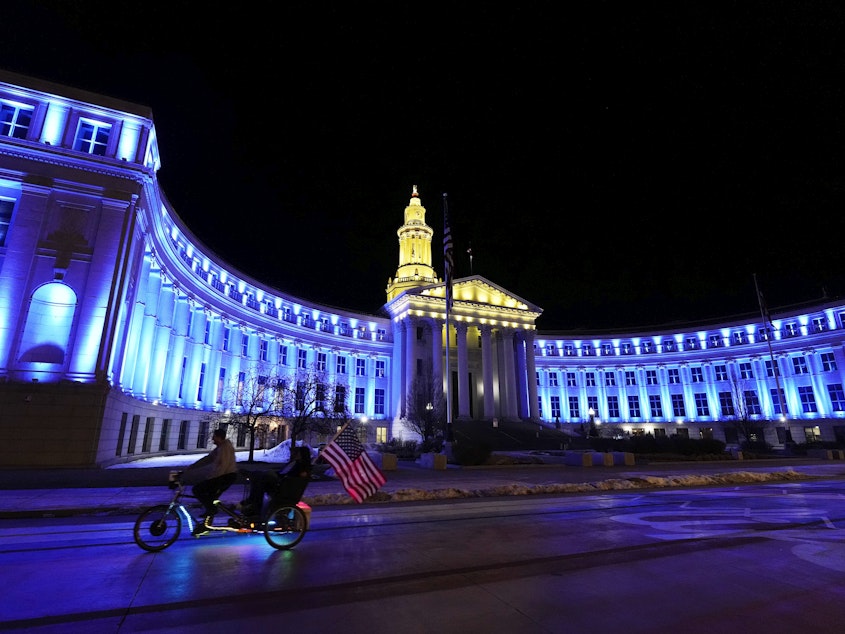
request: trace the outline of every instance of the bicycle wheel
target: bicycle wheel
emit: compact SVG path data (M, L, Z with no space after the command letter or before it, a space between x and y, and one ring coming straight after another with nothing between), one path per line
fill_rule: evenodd
M176 509L166 505L158 505L143 511L134 524L133 534L135 542L143 549L150 552L158 552L170 546L180 536L182 525L182 519Z
M267 541L273 548L284 550L292 548L301 541L307 530L307 520L305 514L296 506L283 505L271 512L265 523L264 534Z

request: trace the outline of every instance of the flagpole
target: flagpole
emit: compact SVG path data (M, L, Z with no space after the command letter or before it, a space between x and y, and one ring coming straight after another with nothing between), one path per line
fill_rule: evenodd
M452 250L451 232L448 222L448 211L447 192L442 194L443 206L444 228L444 253L446 318L445 323L446 349L446 442L453 442L452 417L451 384L450 343L450 311L452 300L452 267L451 258L453 257Z
M779 375L779 368L776 362L771 341L773 334L773 327L770 333L769 325L773 325L767 311L764 307L763 297L758 285L756 273L754 273L753 277L761 315L766 332L766 338L776 385L781 414L781 419L786 425L786 431L785 438L786 442L791 442L792 438L790 429L787 420L785 403L784 402L784 395L781 389Z

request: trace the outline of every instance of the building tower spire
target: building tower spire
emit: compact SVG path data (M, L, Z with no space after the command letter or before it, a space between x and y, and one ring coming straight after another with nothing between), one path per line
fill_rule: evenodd
M389 279L386 291L388 303L407 289L439 283L432 265L432 257L431 244L434 230L425 223L426 208L422 206L416 184L414 185L409 203L404 212L404 223L397 231L399 242L399 264L394 279Z

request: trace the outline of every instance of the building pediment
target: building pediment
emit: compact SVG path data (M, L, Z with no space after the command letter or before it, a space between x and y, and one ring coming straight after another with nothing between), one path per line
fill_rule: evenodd
M472 321L509 322L522 325L529 323L533 324L542 312L541 308L510 292L481 276L477 275L453 280L453 304L449 313L457 318ZM445 283L441 283L409 289L395 298L384 307L393 318L408 313L412 314L437 316L445 313Z

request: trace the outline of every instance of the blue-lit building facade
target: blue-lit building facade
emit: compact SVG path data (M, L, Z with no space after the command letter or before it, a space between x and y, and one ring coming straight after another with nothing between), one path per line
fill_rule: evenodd
M758 422L760 439L780 447L787 441L845 439L844 343L845 302L827 302L774 312L769 322L759 314L645 332L543 332L536 329L543 310L479 275L454 280L453 307L446 313L445 287L434 268L431 230L420 193L414 187L403 211L397 206L399 265L388 281L385 305L372 314L347 311L295 297L238 271L194 237L160 189L157 177L160 161L155 124L149 108L0 71L0 429L7 441L0 451L2 464L28 466L104 465L162 453L207 450L211 429L225 409L224 388L269 368L283 377L315 367L343 389L347 414L359 420L371 443L414 435L404 423L407 396L417 375L431 371L451 396L453 418L490 425L496 419L559 426L577 436L592 424L604 434L679 434L738 442L736 420ZM286 438L285 420L280 420L276 439ZM242 449L249 438L241 434L234 441Z

